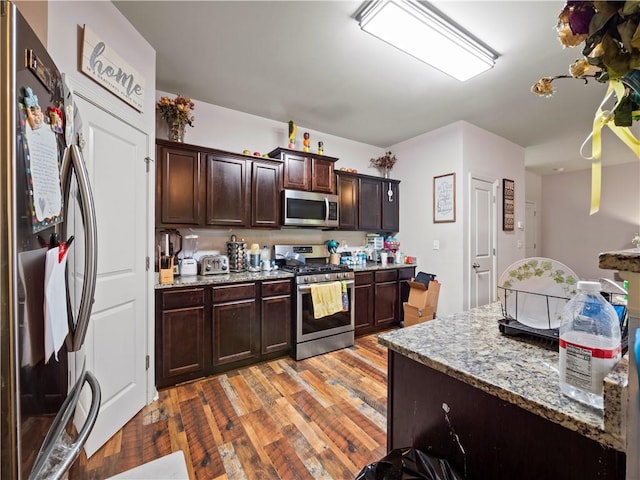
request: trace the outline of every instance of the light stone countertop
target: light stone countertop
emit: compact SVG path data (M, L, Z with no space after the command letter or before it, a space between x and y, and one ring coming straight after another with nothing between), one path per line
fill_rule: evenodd
M155 275L155 289L159 289L194 286L203 286L217 284L239 283L251 281L265 281L290 278L295 277L292 273L279 270L273 270L271 271L249 272L237 272L226 274L220 274L204 276L199 275L195 276L174 276L174 283L160 284L158 274ZM354 272L358 272L394 269L416 267L416 264L391 264L386 266L382 266L378 264L368 264L365 266L354 267Z
M621 404L627 390L628 359L626 355L605 380L605 412L585 406L563 395L560 391L557 365L558 361L558 349L551 349L536 343L500 334L497 322L502 316L500 303L490 305L386 333L379 336L379 342L396 352L490 394L619 451L625 451L625 443Z

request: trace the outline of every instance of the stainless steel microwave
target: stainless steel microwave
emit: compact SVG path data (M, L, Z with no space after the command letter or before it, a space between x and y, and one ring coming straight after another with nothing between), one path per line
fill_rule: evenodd
M283 226L333 227L339 227L338 206L338 195L284 189L283 194Z

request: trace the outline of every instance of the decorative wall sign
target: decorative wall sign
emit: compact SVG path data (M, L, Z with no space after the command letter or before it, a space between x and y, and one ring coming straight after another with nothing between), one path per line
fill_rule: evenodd
M456 222L456 207L455 184L455 173L434 177L433 182L433 223Z
M82 72L141 113L143 109L143 100L145 91L145 80L136 70L123 60L93 32L85 24L83 39L81 65Z
M503 179L503 231L514 231L514 225L515 211L514 192L515 184L513 180Z

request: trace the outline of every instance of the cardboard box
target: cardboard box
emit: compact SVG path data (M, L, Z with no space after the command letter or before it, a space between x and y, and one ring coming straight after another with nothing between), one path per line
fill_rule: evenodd
M409 281L410 290L408 301L403 303L404 319L404 326L406 327L429 320L434 319L437 308L438 299L440 290L440 283L433 281L429 281L428 288L422 283L413 281Z

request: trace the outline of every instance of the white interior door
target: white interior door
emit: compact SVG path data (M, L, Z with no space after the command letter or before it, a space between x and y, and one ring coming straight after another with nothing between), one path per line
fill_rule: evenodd
M471 201L470 210L470 275L469 304L470 308L488 304L494 300L495 258L495 250L494 241L495 235L494 214L495 204L493 200L493 184L483 180L472 178L470 186L471 192L470 197Z
M97 377L102 393L101 407L96 424L84 448L89 457L143 407L146 401L147 307L146 243L148 215L146 158L148 154L148 139L147 135L85 99L75 96L82 119L82 130L85 142L83 152L92 187L97 220L97 246L98 256L95 301L83 351L87 368ZM83 421L89 406L89 395L85 396L76 412L76 426ZM83 364L76 354L76 370Z
M526 208L525 213L525 257L534 257L538 256L537 223L536 225L537 217L537 210L536 203L531 201L525 201Z

